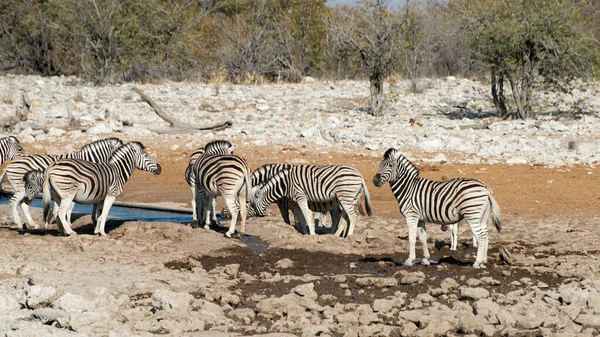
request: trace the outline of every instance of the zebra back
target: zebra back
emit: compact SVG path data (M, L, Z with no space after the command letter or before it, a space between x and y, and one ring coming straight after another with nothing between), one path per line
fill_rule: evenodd
M290 164L265 164L253 171L251 176L252 186L259 186L263 184L277 173L285 169L289 169L293 166Z
M229 142L224 140L218 140L207 143L203 148L196 149L190 156L190 158L184 174L187 183L191 186L194 182L195 178L194 177L193 166L196 161L201 157L206 154L208 155L213 154L233 154L234 148L236 147Z
M105 138L85 145L78 151L74 153L68 155L65 157L70 158L79 159L97 163L109 161L108 160L111 156L115 150L123 146L123 142L120 139L113 137L109 138Z

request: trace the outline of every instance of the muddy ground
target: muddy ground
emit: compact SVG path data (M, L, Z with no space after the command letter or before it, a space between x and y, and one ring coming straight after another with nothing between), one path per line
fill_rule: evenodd
M281 220L274 208L271 217L248 220L244 237L232 239L224 238L225 225L209 230L191 228L188 223L147 223L112 220L107 223L107 237L94 237L89 215L80 214L74 222L76 237L60 237L53 227L44 233L12 230L7 206L0 207L0 285L6 294L12 289L23 311L32 312L47 307L57 309L56 301L69 292L96 303L95 307L106 311L111 319L90 319L83 324L73 318L43 321L31 315L21 319L32 326L43 325L46 334L131 335L168 334L172 335L249 334L284 332L305 336L382 335L427 335L432 323L403 317L400 311L415 311L442 306L455 309L458 302L472 303L479 299L463 295L463 287L487 289L491 301L505 305L506 298L525 296L532 291L559 292L565 284L600 284L598 239L600 235L600 172L593 166L555 167L520 165L457 165L444 163L421 165L422 175L429 178L476 177L488 183L494 191L503 215L503 232L491 231L488 268L480 270L471 268L475 252L467 226L460 227L460 243L458 251L450 251L447 244L450 234L433 225L428 226L432 265L402 266L407 256L407 231L388 186L377 189L369 182L377 169L379 158L361 155L335 154L313 154L307 149L291 148L271 155L264 147L242 147L238 151L247 158L253 168L269 162L344 163L358 168L369 183L374 217L361 217L352 238L339 238L326 234L329 228L319 227L317 236L304 236ZM189 206L189 190L183 178L187 154L154 147L164 171L159 177L137 171L118 200L125 201ZM535 335L541 332L591 334L600 333L600 325L579 322L576 314L571 323L531 326L525 324L488 321L493 330L465 328L461 323L438 335ZM280 316L263 308L267 298L286 298L297 287L310 283L318 296L314 301L319 308L313 316L292 317L285 309ZM180 311L161 310L159 288L178 294L192 294L188 306ZM53 288L55 292L39 305L30 305L31 286ZM361 304L375 308L374 318L345 321L345 313L361 311ZM377 311L376 299L404 298L396 311ZM513 265L503 264L498 253L501 248L511 252ZM210 302L220 307L211 320L206 315ZM454 279L458 285L447 290L448 278ZM34 209L34 219L41 219L40 209ZM417 244L417 257L421 257L421 247ZM360 281L373 276L377 281ZM189 313L202 312L201 318ZM579 309L582 314L594 311Z

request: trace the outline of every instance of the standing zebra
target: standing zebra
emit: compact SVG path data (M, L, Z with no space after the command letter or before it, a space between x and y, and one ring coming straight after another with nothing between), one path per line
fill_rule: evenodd
M193 221L192 226L197 228L198 218L196 208L196 198L195 181L196 181L193 169L193 166L197 159L205 154L233 154L234 148L236 147L229 142L224 140L218 140L207 143L203 148L196 149L190 156L189 162L185 172L185 177L186 181L191 188L192 197L191 202L193 213ZM215 204L211 205L212 214L210 220L216 223ZM203 192L201 192L201 196L205 198Z
M50 165L59 159L70 158L84 160L94 162L106 162L113 152L124 143L118 138L105 138L85 145L78 151L73 153L58 155L30 155L17 158L8 164L5 171L5 175L15 191L10 200L10 205L14 222L20 230L24 227L18 212L19 203L27 221L28 227L39 228L30 215L28 203L31 201L23 202L26 195L24 175L28 172L34 170L44 170ZM37 186L31 185L30 190L40 192L42 189L42 185ZM35 183L35 179L30 179L30 183Z
M425 222L431 222L443 225L455 224L464 218L477 240L478 246L474 268L483 268L487 262L488 239L487 222L491 208L493 222L497 230L501 231L500 214L500 209L493 196L492 190L484 183L475 179L457 178L446 181L434 181L419 177L419 171L412 163L395 149L391 148L385 152L379 170L373 179L374 186L381 187L385 182L389 182L392 192L398 201L400 212L405 218L408 229L409 245L409 256L404 264L410 267L415 259L415 248L417 232L423 248L423 264L428 266L430 257L427 245L427 238Z
M259 189L255 193L253 205L259 215L265 215L267 206L274 201L284 198L288 198L298 205L294 212L294 216L307 226L309 235L315 235L315 230L310 203L329 205L327 210L329 211L341 209L344 217L348 222L346 236L353 235L356 219L356 214L354 210L354 205L359 203L361 195L364 191L367 214L371 215L370 197L362 175L353 168L341 165L299 165L280 171ZM337 224L332 212L332 221L337 228ZM338 236L341 232L342 228L335 231Z
M245 230L246 212L246 199L251 197L251 190L252 188L250 175L251 171L245 159L239 156L231 154L219 154L213 155L205 154L196 160L193 169L196 181L194 185L196 190L197 212L200 221L205 223L204 228L209 229L210 223L210 219L208 215L208 208L211 208L213 204L213 199L220 195L225 199L225 202L232 215L231 224L226 234L227 238L234 234L238 213L240 213L241 221L241 225L240 232L243 234ZM205 194L206 198L202 195Z
M122 191L124 186L136 168L151 172L156 175L161 173L161 166L144 151L145 147L139 142L130 142L118 148L110 157L107 163L95 163L78 159L60 159L47 168L44 179L43 193L44 219L48 218L50 200L51 196L58 206L58 212L59 222L65 235L77 234L71 228L70 220L65 217L73 202L84 204L94 204L94 210L92 214L92 221L96 223L94 234L106 235L104 228L110 207ZM100 216L96 219L97 211L101 212Z
M0 166L6 161L12 160L17 157L22 156L26 154L19 142L17 138L13 136L7 136L9 137L4 137L0 139ZM2 180L0 175L0 184Z

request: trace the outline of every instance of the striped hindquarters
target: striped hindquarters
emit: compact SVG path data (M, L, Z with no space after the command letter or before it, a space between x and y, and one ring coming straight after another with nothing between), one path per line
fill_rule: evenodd
M24 187L24 177L27 172L35 170L44 170L58 159L58 156L46 155L29 155L27 156L19 157L10 162L5 169L5 175L15 190L16 191L21 191Z
M81 203L95 203L105 198L108 193L110 188L119 183L118 172L108 164L104 163L94 163L77 159L61 159L49 167L46 174L50 177L50 182L52 189L66 195L69 194L75 194L75 201Z
M214 196L225 194L237 194L245 184L247 193L251 187L250 176L250 169L245 159L239 156L231 154L227 155L222 154L212 155L207 154L197 160L194 166L194 173L196 177L196 182L201 189Z

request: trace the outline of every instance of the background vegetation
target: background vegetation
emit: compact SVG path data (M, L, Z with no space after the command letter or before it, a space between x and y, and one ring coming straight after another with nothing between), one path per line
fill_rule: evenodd
M531 98L534 88L545 86L567 90L573 78L587 79L596 77L600 59L600 0L480 0L408 1L402 7L392 8L383 0L365 0L352 7L327 5L324 0L0 0L0 72L52 75L77 75L98 84L126 81L142 81L198 79L239 83L253 83L269 81L298 81L307 76L342 79L355 78L369 79L371 86L371 108L375 115L382 114L383 82L391 74L410 79L411 90L420 91L420 78L454 75L480 78L489 81L498 114L504 117L528 117L532 115Z

